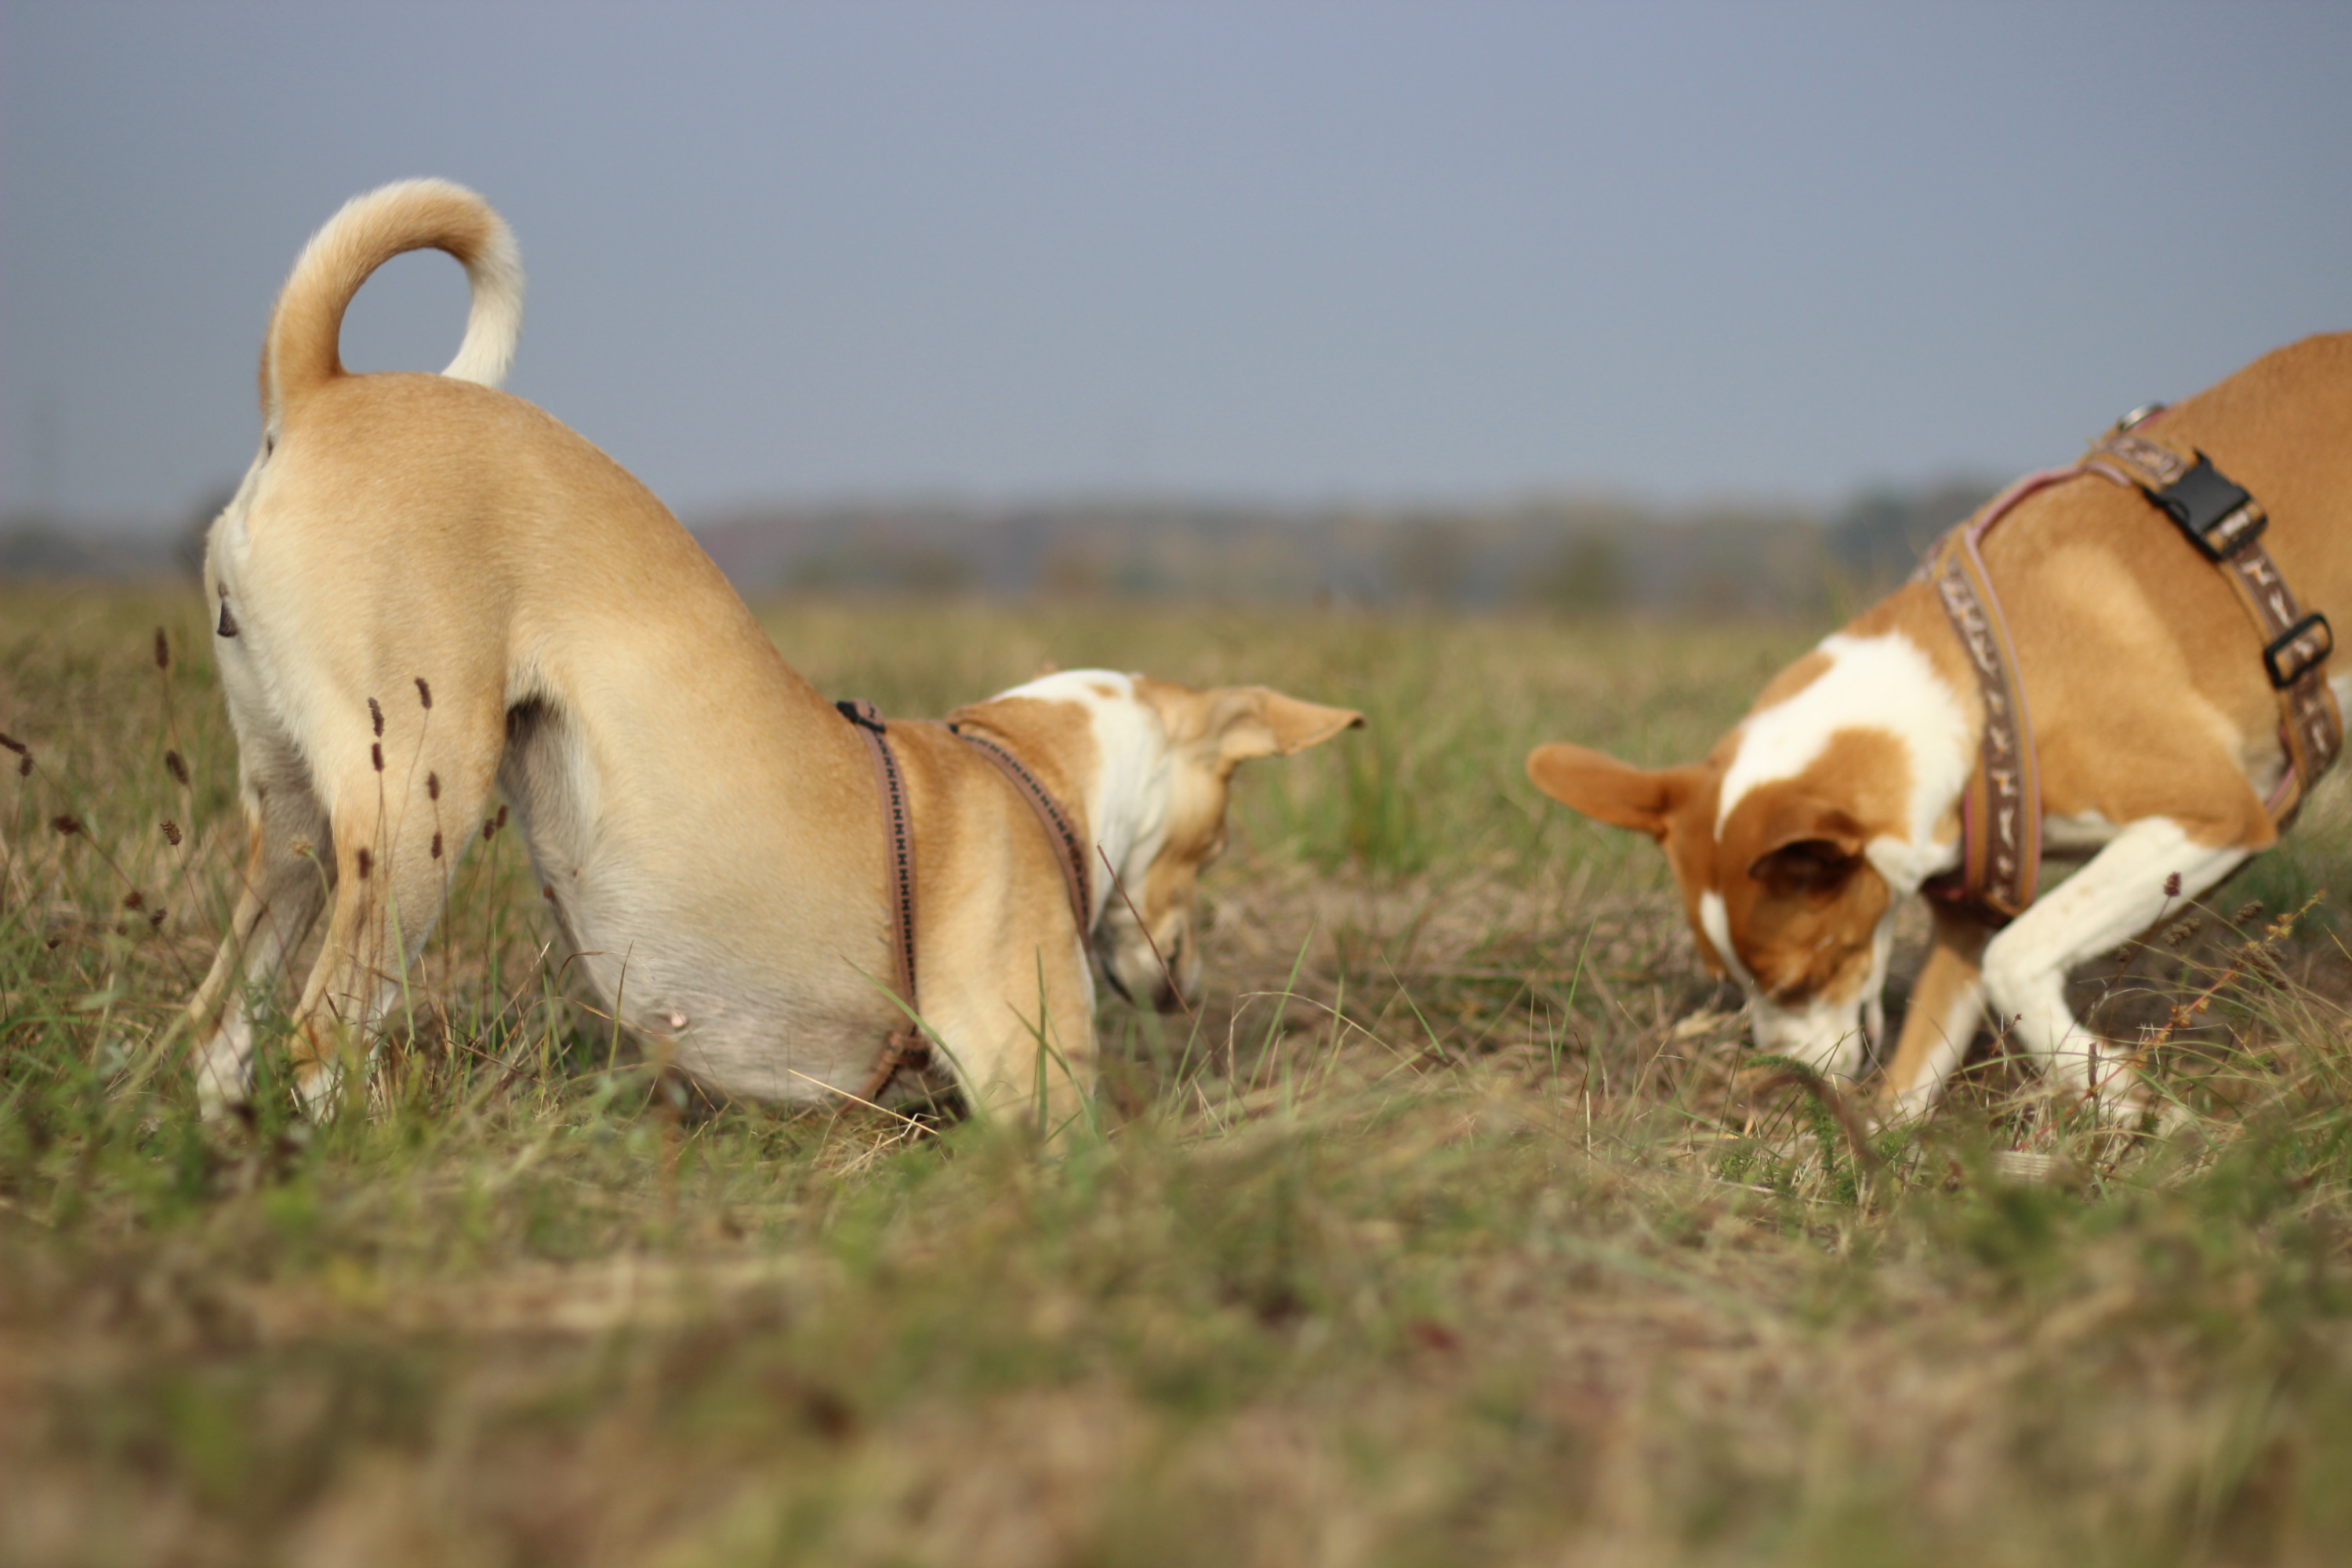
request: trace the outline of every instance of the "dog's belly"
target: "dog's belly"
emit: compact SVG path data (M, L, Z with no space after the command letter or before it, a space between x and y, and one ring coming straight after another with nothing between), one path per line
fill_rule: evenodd
M2042 847L2046 854L2067 858L2085 858L2105 846L2119 831L2117 826L2095 810L2069 816L2046 815L2042 821Z
M804 944L795 932L751 922L731 924L715 940L709 909L633 895L616 867L593 864L544 883L566 885L551 902L570 952L567 967L596 1014L590 1029L618 1020L651 1058L667 1060L712 1091L731 1097L777 1102L823 1098L828 1089L854 1089L869 1070L884 1032L876 1016L879 995L862 994L849 966L761 960L761 947L779 953ZM850 984L825 984L828 970L836 970Z
M867 976L883 977L890 962L880 900L812 861L808 837L791 830L794 814L762 796L698 792L684 743L672 745L678 773L658 791L609 764L562 707L547 706L537 716L511 724L500 785L516 810L540 887L559 930L565 984L595 1010L588 1027L625 1028L651 1058L667 1060L719 1095L769 1101L815 1100L862 1082L890 1028L890 1000Z

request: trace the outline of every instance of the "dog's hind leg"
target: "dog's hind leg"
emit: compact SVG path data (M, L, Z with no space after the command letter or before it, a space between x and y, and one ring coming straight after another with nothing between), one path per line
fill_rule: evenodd
M199 1104L205 1116L215 1117L250 1093L256 1030L250 1006L250 992L275 981L311 928L327 897L333 874L326 814L310 785L304 763L291 747L250 736L241 747L245 762L242 792L249 847L230 925L206 979L188 1005L186 1016L193 1027Z
M292 1077L298 1098L312 1115L332 1114L346 1068L362 1064L373 1028L415 1005L408 987L409 971L441 914L456 864L470 835L460 829L455 846L445 844L443 823L472 824L488 797L498 751L495 740L458 736L433 749L442 756L438 765L383 771L366 755L338 768L333 808L334 899L327 933L293 1017Z

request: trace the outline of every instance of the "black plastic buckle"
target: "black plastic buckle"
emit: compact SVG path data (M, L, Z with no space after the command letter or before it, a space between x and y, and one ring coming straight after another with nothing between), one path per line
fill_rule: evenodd
M878 736L887 734L887 726L872 704L863 700L841 700L834 704L844 717L854 724L870 731Z
M2168 514L2210 563L2223 563L2263 532L2268 518L2245 489L2221 474L2200 450L2193 466L2168 487L2145 491L2152 501Z
M2323 614L2315 612L2305 615L2263 649L2263 660L2274 689L2285 689L2326 659L2334 651L2332 627ZM2281 656L2295 652L2303 637L2315 630L2318 634L2316 649L2301 658L2292 669L2283 668Z

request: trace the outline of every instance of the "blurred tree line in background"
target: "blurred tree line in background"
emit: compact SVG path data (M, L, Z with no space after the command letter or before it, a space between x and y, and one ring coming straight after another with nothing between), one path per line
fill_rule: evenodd
M946 503L762 510L709 521L696 531L705 546L747 595L781 592L960 593L995 597L1089 596L1339 604L1381 607L1552 609L1556 611L1819 616L1842 611L1902 580L1937 534L1978 508L1996 486L1954 479L1908 489L1873 489L1826 517L1794 508L1727 503L1678 511L1608 499L1539 499L1481 508L1276 508L1169 501L986 507Z
M1825 516L1793 506L1727 503L1675 510L1605 498L1546 498L1481 507L1278 507L1136 500L992 506L947 502L774 506L697 521L696 534L747 597L797 593L1244 601L1387 607L1791 616L1811 620L1842 614L1904 578L1939 531L1976 510L1995 486L1954 479L1909 489L1873 489ZM0 578L62 580L195 574L205 528L228 498L225 492L194 508L178 535L113 533L21 514L0 522Z

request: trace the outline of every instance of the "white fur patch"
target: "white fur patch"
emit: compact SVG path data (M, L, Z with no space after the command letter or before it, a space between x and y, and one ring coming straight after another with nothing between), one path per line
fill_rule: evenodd
M1858 1004L1851 1000L1842 1003L1818 998L1797 1009L1781 1008L1759 994L1751 999L1754 1044L1759 1051L1784 1056L1818 1072L1846 1078L1856 1077L1862 1065L1866 1043Z
M1741 728L1739 743L1719 790L1717 837L1736 807L1755 789L1800 775L1816 761L1841 731L1874 728L1889 733L1902 745L1911 763L1911 794L1901 843L1875 842L1869 850L1874 865L1902 892L1913 891L1949 851L1934 844L1934 828L1963 787L1974 760L1973 740L1963 707L1921 648L1898 631L1866 638L1835 633L1818 646L1830 660L1829 668L1789 699L1749 716Z
M1100 852L1118 868L1119 877L1137 887L1165 838L1171 766L1165 730L1157 715L1135 695L1133 680L1129 675L1098 669L1060 670L998 694L999 698L1076 703L1087 713L1097 751L1097 772L1088 785L1085 804L1087 821ZM1089 918L1098 918L1109 889L1098 865L1089 869L1094 905Z
M1719 891L1708 889L1700 895L1699 906L1701 925L1717 955L1735 980L1752 994L1758 989L1755 980L1744 965L1732 942L1726 904Z

